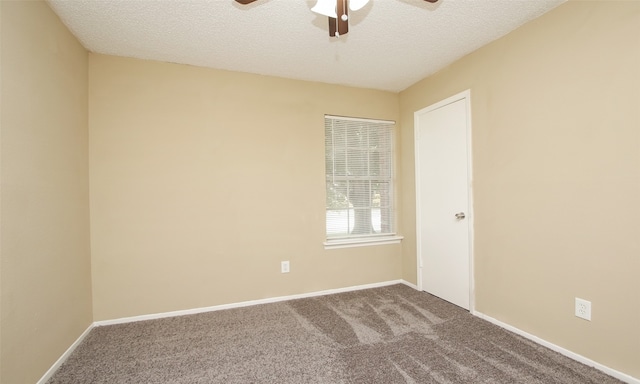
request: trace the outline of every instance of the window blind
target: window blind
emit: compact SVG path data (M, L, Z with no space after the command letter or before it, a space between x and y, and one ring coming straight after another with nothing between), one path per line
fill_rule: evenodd
M326 115L325 120L325 157L326 179L326 231L327 239L353 238L394 234L393 189L393 134L394 122L388 121L360 119Z

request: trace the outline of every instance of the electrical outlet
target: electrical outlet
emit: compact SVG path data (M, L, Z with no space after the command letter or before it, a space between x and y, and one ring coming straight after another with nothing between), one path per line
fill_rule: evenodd
M281 273L289 273L290 271L290 265L289 261L281 261Z
M591 319L591 302L583 299L577 298L575 298L575 316L590 321Z

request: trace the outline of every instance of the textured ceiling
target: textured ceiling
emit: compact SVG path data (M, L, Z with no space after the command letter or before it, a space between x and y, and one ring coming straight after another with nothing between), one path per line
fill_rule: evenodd
M315 0L259 0L250 5L241 5L232 0L48 0L52 8L87 49L97 53L186 64L221 69L392 91L400 91L480 47L500 37L557 6L566 0L440 0L436 5L420 0L371 0L363 9L351 13L349 33L339 38L329 38L327 18L309 11Z

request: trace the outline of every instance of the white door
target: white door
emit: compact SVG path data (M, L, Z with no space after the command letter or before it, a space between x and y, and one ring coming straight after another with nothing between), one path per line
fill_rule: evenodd
M418 284L421 289L466 309L470 309L471 263L471 251L470 198L470 148L469 111L470 93L467 91L415 113L416 169L417 213Z

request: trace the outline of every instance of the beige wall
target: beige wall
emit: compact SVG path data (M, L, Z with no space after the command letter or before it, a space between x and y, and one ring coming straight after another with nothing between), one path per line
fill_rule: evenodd
M324 113L397 120L399 109L397 94L186 66L90 54L89 107L92 270L95 320L100 320L201 307L400 279L400 244L324 251ZM291 261L291 273L280 274L281 260Z
M472 92L477 310L613 368L640 378L640 283L636 276L640 266L640 90L640 7L638 2L570 2L398 94L98 55L88 55L43 2L0 2L1 43L0 56L0 179L2 183L0 238L0 383L35 382L93 320L101 320L214 305L405 278L415 283L415 202L413 168L413 112L468 88ZM326 251L321 247L324 235L323 117L324 113L401 120L400 208L402 244ZM575 296L593 301L593 321L587 323L572 316ZM291 260L291 274L279 274L279 261ZM91 266L89 258L89 204L91 208Z
M403 200L403 278L416 282L413 112L466 89L471 89L475 215L475 268L476 310L601 363L636 377L640 376L640 214L640 2L572 2L565 4L503 38L479 50L401 93ZM580 297L592 301L592 322L573 317L574 297Z
M2 180L2 123L3 117L2 98L3 94L2 89L2 59L3 55L2 51L2 14L3 16L2 7L0 3L0 186ZM0 225L0 383L2 383L2 343L3 345L2 330L3 315L2 306L2 247L1 224ZM0 187L0 224L2 221L1 217L2 211L2 188Z
M44 2L1 1L1 15L1 148L1 182L2 186L0 238L1 294L1 383L32 383L37 381L92 322L89 243L87 80L88 62L87 53Z

